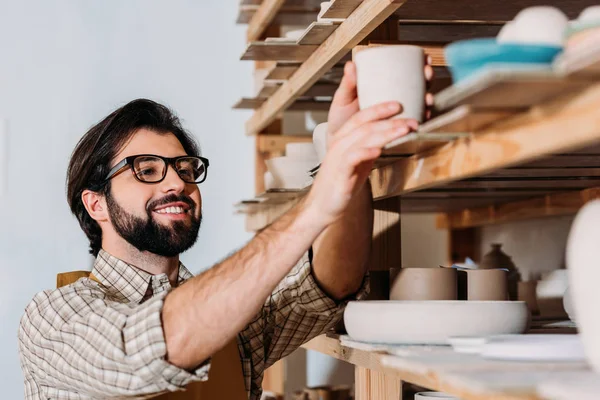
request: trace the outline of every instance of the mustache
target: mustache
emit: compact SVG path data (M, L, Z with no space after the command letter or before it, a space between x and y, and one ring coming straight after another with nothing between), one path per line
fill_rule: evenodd
M147 208L148 214L157 207L167 204L177 202L182 202L188 205L193 213L195 211L196 205L194 201L188 196L184 194L177 195L175 194L171 194L159 199L154 201L148 204Z

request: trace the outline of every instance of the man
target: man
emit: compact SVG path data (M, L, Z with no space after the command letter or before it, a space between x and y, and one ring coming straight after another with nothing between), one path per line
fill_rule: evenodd
M337 323L348 299L363 298L373 222L372 196L367 176L385 144L417 128L416 120L388 119L401 111L401 105L392 101L358 112L355 66L349 62L329 113L329 149L309 194L297 206L253 238L246 246L201 275L193 277L179 261L179 255L195 243L202 218L200 184L206 179L209 161L199 155L197 146L166 107L147 100L136 100L117 110L88 131L74 150L67 174L68 203L90 241L90 251L96 258L91 277L59 289L38 293L26 309L19 328L19 346L27 399L79 399L121 397L147 397L161 392L181 390L191 382L207 380L211 357L236 337L250 399L259 399L264 369Z

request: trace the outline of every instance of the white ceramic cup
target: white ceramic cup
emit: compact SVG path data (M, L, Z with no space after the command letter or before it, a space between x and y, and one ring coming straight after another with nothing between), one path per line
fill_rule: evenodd
M327 132L328 126L326 122L324 123L318 124L315 128L313 132L313 142L317 155L319 162L322 162L325 157L327 150Z
M357 52L354 57L357 70L357 86L359 105L361 110L386 101L399 101L403 107L403 112L396 117L412 118L420 122L424 120L426 84L424 73L424 66L425 58L423 49L419 46L403 45L383 45L362 50Z
M417 400L438 400L442 399L449 400L460 400L460 399L454 396L447 394L439 392L419 392L421 393L416 393L414 399Z

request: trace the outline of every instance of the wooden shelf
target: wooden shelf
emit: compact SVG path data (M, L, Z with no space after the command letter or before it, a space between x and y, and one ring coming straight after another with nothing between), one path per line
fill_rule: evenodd
M433 390L452 394L464 400L533 400L542 399L537 392L538 387L548 382L564 380L574 374L589 374L586 363L515 362L486 360L475 355L455 353L449 347L413 346L405 346L394 352L398 355L389 355L382 346L363 345L349 341L342 343L337 335L328 336L322 335L303 345L305 349L317 351L360 367L380 373L393 380L407 382Z
M260 107L246 124L246 133L255 135L267 126L299 96L315 83L325 72L329 70L348 53L373 30L377 27L397 9L402 5L403 0L364 0L356 10L319 46L306 58L303 52L300 56L296 52L305 51L307 46L293 45L284 50L289 51L288 59L293 58L304 62L283 86ZM279 58L272 54L270 59L283 61ZM265 52L268 49L260 49ZM253 47L258 49L257 44ZM274 47L268 51L274 50Z

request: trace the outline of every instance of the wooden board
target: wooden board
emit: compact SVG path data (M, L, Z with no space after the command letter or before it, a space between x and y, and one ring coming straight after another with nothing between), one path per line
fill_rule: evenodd
M424 156L411 156L374 170L370 175L375 199L389 197L423 189L442 186L447 182L478 176L499 169L526 163L550 154L563 153L600 143L600 114L597 110L600 105L600 84L591 84L586 90L534 108L529 111L507 119L481 131L469 138L458 139L449 146L444 146L429 152Z
M444 46L438 44L432 43L420 43L416 44L423 48L424 51L427 56L431 57L431 65L434 67L443 67L447 66L444 53ZM370 47L374 47L390 45L399 45L414 44L403 41L389 40L384 41L382 40L371 40L367 43L359 46L355 46L352 51L354 55L355 54Z
M406 156L424 152L453 141L461 137L467 137L468 133L428 133L414 132L400 138L386 146L382 154L383 157L390 156Z
M269 80L274 81L283 81L289 79L299 68L300 64L296 63L292 64L293 63L276 63L275 67L271 69L265 78L265 81Z
M558 76L551 71L513 71L505 69L487 71L450 87L437 94L435 101L436 108L443 110L462 105L471 105L478 108L499 108L503 109L528 107L542 103L561 95L584 89L588 84L583 81L575 81Z
M477 209L470 209L448 214L440 217L438 221L438 227L453 229L459 229L480 226L502 223L519 220L553 216L570 215L574 215L587 202L594 199L600 198L600 188L590 188L580 191L576 191L564 193L552 194L527 200L523 200L510 203L495 207L485 207Z
M351 14L364 0L333 0L329 8L321 17L327 19L344 19L348 18Z
M246 60L265 61L269 60L276 61L306 61L318 46L303 46L292 43L264 42L252 42L247 47L240 60Z
M474 178L470 180L465 180L449 183L442 187L452 189L489 188L502 189L527 188L546 188L550 190L554 189L577 190L582 190L589 187L600 186L600 179L588 178L540 178L531 177L520 179L498 179Z
M309 8L301 7L291 7L283 6L273 19L271 23L274 25L287 25L306 26L316 20L318 15L319 7L313 7ZM259 7L254 5L248 6L240 6L238 16L236 22L239 24L248 24L256 13Z
M303 35L298 39L297 44L302 45L320 45L337 29L339 25L331 22L313 22L307 29Z
M405 42L409 42L417 44L425 42L447 44L455 41L485 37L495 37L498 33L502 26L501 24L467 23L449 21L440 21L429 23L425 23L417 21L406 21L400 20L399 25L398 40Z
M263 0L258 9L251 18L247 31L247 41L251 42L259 40L264 32L275 17L281 7L284 3L284 0Z
M293 103L295 98L312 86L325 72L329 70L348 53L355 46L363 40L373 30L382 23L398 8L402 5L403 0L364 0L361 4L339 28L320 46L310 56L276 94L269 99L246 123L246 134L255 134L259 132L289 106Z
M427 133L471 133L485 128L491 125L495 122L503 120L512 115L523 110L508 109L510 110L492 110L478 109L468 105L460 106L425 123L421 127L419 131Z
M258 147L259 151L266 153L279 152L283 153L285 150L285 146L289 143L312 143L312 137L309 135L268 135L262 134L257 136L258 143Z
M482 21L486 23L495 22L506 22L512 20L518 12L527 7L534 6L554 6L565 12L570 19L575 19L584 8L599 4L594 0L508 0L500 2L493 0L482 0L478 1L464 0L445 1L435 0L420 0L416 1L409 1L395 12L399 19L434 21Z
M332 102L329 101L297 100L286 110L291 111L328 111ZM239 101L232 107L235 109L252 109L252 110L260 108L268 99L262 98L244 98Z

